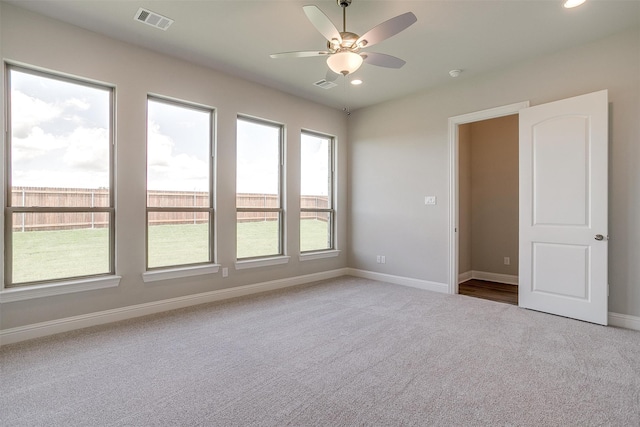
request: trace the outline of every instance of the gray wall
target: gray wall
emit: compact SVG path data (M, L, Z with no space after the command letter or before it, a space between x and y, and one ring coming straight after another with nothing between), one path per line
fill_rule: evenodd
M349 174L350 232L349 267L447 284L449 271L449 183L448 118L526 100L535 105L608 88L611 113L609 196L609 279L610 287L609 308L611 312L640 316L640 212L640 83L640 31L636 28L599 41L535 59L476 78L461 77L447 86L423 92L354 112L349 118ZM438 205L424 206L424 195L438 195ZM383 265L375 263L375 254L386 254L387 263Z
M119 287L1 304L0 327L5 329L57 319L237 286L293 277L346 267L346 137L347 125L345 115L341 112L255 84L129 45L2 3L0 52L5 59L116 85L117 112L116 197L116 256L117 274L123 276ZM217 112L217 176L216 189L218 262L224 267L229 267L229 278L222 278L221 273L145 284L141 277L145 264L146 99L149 92L215 107ZM286 249L291 258L289 264L236 271L233 266L235 258L235 120L238 112L286 124ZM299 135L302 128L337 136L338 153L337 224L338 234L337 247L343 250L337 258L299 262L297 255L299 251Z

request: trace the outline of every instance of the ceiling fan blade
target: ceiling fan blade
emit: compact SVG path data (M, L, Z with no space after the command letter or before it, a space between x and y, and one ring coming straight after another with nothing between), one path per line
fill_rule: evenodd
M288 58L301 58L306 57L323 56L331 53L327 51L296 51L294 52L287 52L271 54L270 57L275 59Z
M320 33L329 41L334 39L338 41L338 44L343 42L339 31L327 16L317 7L313 5L302 6L304 11L309 20Z
M390 55L372 52L369 52L360 54L363 58L365 63L372 65L389 68L393 68L397 69L405 65L406 61L396 57Z
M362 43L362 47L369 47L395 35L396 34L402 31L417 21L417 17L411 12L408 12L390 19L378 25L367 32L356 41L356 45Z

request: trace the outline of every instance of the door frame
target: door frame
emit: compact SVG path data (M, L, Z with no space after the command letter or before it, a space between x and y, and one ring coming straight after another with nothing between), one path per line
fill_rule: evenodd
M464 124L511 115L518 114L521 109L530 107L530 101L525 101L516 103L470 113L452 117L448 119L449 159L449 272L448 294L458 294L459 237L458 229L459 223L459 126Z

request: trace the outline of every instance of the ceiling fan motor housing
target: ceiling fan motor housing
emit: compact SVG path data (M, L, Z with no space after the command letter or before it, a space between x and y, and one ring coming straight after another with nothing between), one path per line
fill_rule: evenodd
M337 0L337 4L341 7L348 7L352 2L352 0Z
M333 51L338 51L342 49L350 50L355 52L359 51L361 46L355 44L355 42L359 39L360 35L350 32L339 32L342 39L342 43L338 44L337 40L328 41L327 44L328 48Z

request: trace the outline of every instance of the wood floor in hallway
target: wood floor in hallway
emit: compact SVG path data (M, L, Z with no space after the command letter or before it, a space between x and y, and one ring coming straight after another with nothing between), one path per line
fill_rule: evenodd
M479 298L515 305L518 305L518 286L493 282L474 279L471 279L459 285L459 294Z

